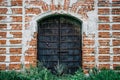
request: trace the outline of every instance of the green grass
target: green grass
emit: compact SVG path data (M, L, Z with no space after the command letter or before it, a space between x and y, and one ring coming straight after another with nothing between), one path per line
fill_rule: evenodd
M21 70L21 72L11 71L0 71L0 80L120 80L120 72L117 72L113 70L109 70L105 69L99 70L95 68L91 69L89 72L89 76L87 76L83 73L82 69L78 69L73 75L69 74L56 75L51 73L51 72L44 67L43 66L39 66L39 68L35 67L33 68L32 66L30 69L26 69L23 73Z

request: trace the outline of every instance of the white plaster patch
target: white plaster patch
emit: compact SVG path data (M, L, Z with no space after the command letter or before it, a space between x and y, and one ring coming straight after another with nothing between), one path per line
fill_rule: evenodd
M89 34L90 33L95 34L95 32L97 28L97 12L95 11L91 11L87 13L88 17L87 24L87 33Z
M70 0L70 6L71 8L72 4L77 2L79 0Z

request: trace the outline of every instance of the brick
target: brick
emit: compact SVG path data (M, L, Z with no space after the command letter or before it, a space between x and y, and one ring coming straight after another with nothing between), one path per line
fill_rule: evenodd
M110 52L110 48L99 48L99 54L109 54Z
M110 38L110 33L108 32L99 32L99 38Z
M113 46L120 46L120 40L113 40Z
M100 16L98 17L99 21L100 22L111 22L109 20L109 16Z
M0 48L0 54L6 54L6 48Z
M119 15L120 13L120 8L112 8L112 14Z
M110 40L104 39L105 40L100 40L98 41L100 46L110 46Z
M0 70L5 70L6 68L6 64L0 64Z
M14 38L22 38L22 32L10 32L10 34L12 34Z
M100 9L99 7L98 12L98 14L110 14L110 9L108 8L102 8Z
M12 8L12 13L15 14L22 14L22 8Z
M0 8L0 14L6 14L8 10L7 8Z
M40 14L41 12L42 11L38 8L26 8L25 10L26 14Z
M20 62L21 58L21 56L10 56L10 62Z
M48 4L44 3L42 6L43 11L45 12L49 10L48 8Z
M36 56L25 56L25 61L32 62L36 62Z
M113 59L114 62L120 62L120 56L114 56Z
M119 66L120 66L120 64L113 64L113 69L114 69Z
M109 69L110 69L110 64L99 64L99 69L104 69L102 68Z
M120 1L118 0L112 0L112 6L115 7L119 7L120 5Z
M102 30L110 30L110 25L108 24L99 24L99 28L97 29Z
M12 30L22 30L22 24L10 24L10 25L12 28Z
M5 45L6 44L6 40L0 40L0 45Z
M112 27L113 30L120 30L120 24L113 24Z
M0 37L2 38L6 38L6 34L8 33L5 32L0 32Z
M113 22L120 22L120 16L113 16Z
M32 39L29 43L30 46L36 46L37 44L37 39Z
M95 62L95 56L83 56L83 62Z
M10 44L21 44L22 40L10 40Z
M4 0L0 0L0 6L5 6L6 4L6 2Z
M6 58L6 56L0 56L0 62L4 62Z
M22 22L22 16L11 16L13 22Z
M120 54L120 48L113 48L113 53L116 54Z
M0 16L0 20L4 20L8 17L5 16Z
M21 54L22 52L22 48L10 48L10 53L13 54Z
M90 54L95 52L94 48L82 48L83 54Z
M11 5L14 6L22 6L22 0L11 0Z
M120 38L120 32L113 32L112 35L114 38Z
M36 38L37 38L38 33L36 32L35 31L33 37Z
M26 52L27 54L32 55L37 55L37 49L35 48L29 48Z
M110 0L98 0L98 6L106 7L110 6L109 1Z
M70 0L64 0L64 10L68 10L70 2Z
M93 40L88 39L84 39L83 41L83 45L94 45L95 41Z
M100 62L110 62L110 56L100 56L98 57L99 61Z
M50 10L54 11L55 9L56 11L56 7L53 1L53 0L52 1L50 5Z
M30 22L32 20L33 16L25 16L25 22Z
M9 69L12 70L20 70L22 67L22 65L20 64L9 64Z
M0 29L6 29L7 28L7 24L0 24Z
M94 65L96 64L89 64L83 63L83 68L86 69L90 69L96 66Z
M36 67L38 65L35 63L28 63L30 64L25 64L25 68L29 69L31 67Z

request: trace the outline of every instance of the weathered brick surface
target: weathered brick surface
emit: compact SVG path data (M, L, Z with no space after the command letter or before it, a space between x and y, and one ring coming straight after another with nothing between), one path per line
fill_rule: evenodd
M6 68L6 64L0 64L0 70L5 70Z
M116 54L120 54L120 48L113 48L113 53Z
M118 63L113 64L113 69L120 62L120 58L119 53L120 55L120 50L119 45L120 47L120 42L119 37L120 39L120 34L119 29L120 31L120 26L119 21L120 23L120 18L119 13L120 15L120 10L119 5L120 7L120 1L118 0L112 0L112 5L110 1L111 0L98 0L98 10L94 12L95 8L94 3L95 0L78 0L72 4L71 4L70 0L62 0L64 1L61 5L60 3L56 4L53 0L48 0L52 2L44 2L47 0L26 0L25 1L24 5L23 2L24 0L11 0L11 5L7 5L9 0L0 0L0 28L0 61L2 64L0 63L0 69L11 69L10 70L14 69L17 70L21 69L21 64L17 64L20 63L24 62L21 60L25 60L25 62L30 62L29 63L31 64L26 63L25 63L25 67L29 68L30 66L31 65L35 66L36 65L37 57L37 30L33 32L34 27L37 29L37 27L33 26L37 24L33 23L31 25L31 23L35 17L45 15L50 12L57 14L60 13L64 14L64 12L66 12L66 14L72 13L74 17L75 16L83 21L83 24L87 22L89 18L88 14L89 11L97 13L97 16L95 16L96 20L96 27L98 31L97 30L95 34L93 29L90 34L88 29L92 29L92 27L82 26L83 30L82 37L82 62L84 72L88 72L87 69L97 66L99 68L103 68L103 67L107 68L111 68L111 64L102 64L102 62L110 62L110 58L109 54L112 53L111 51L113 50L113 63L116 62ZM5 61L7 57L6 58L6 53L10 53L10 65L6 68L6 63ZM98 54L98 61L96 61L96 57L95 59L96 54ZM18 55L21 55L24 54L26 55L23 57ZM24 34L27 30L29 34ZM7 12L11 11L11 13L10 14ZM8 34L13 36L9 37ZM21 46L16 46L18 45L23 45ZM11 46L9 47L5 47L7 46ZM25 50L24 48L23 46L25 46ZM89 23L86 24L89 25ZM31 35L30 36L30 37L27 36ZM83 28L85 27L86 29ZM16 48L19 47L21 48Z
M2 38L6 38L6 36L7 32L0 32L0 37Z
M7 8L0 8L0 14L6 14L8 10Z
M14 6L22 6L22 0L11 0L11 5Z
M120 32L113 32L112 35L114 38L120 38Z
M113 30L120 30L120 24L113 24L112 27Z
M21 44L22 40L10 40L10 43L13 44Z
M12 34L14 38L22 38L22 32L10 32L10 34Z
M6 56L0 56L0 62L4 62L6 58Z
M110 46L110 40L106 39L101 39L103 40L99 40L99 45L102 46Z
M10 25L12 28L12 30L22 30L22 24L10 24Z
M109 16L99 16L99 22L111 22L109 20Z
M25 61L32 62L36 62L36 56L25 56Z
M26 14L40 14L41 12L42 11L38 8L28 8L25 10Z
M0 54L6 54L6 48L0 48Z
M10 56L10 62L20 62L21 58L21 56Z
M110 69L110 64L99 64L99 69L104 69L102 68Z
M94 51L94 48L89 48L83 47L82 52L83 50L83 54L89 54L94 53L95 49Z
M37 53L37 49L35 48L29 48L26 52L27 54L32 55L36 55Z
M99 24L99 28L97 29L102 30L110 30L110 25L108 24Z
M10 48L10 53L15 54L21 54L22 52L22 48Z
M98 14L110 14L110 9L108 8L103 8L101 9L102 8L98 9Z
M12 8L12 13L15 14L22 14L22 8Z
M91 69L91 68L95 67L95 64L88 64L84 63L83 66L84 69ZM87 71L88 71L89 70L87 70Z
M120 62L120 56L114 56L113 59L114 62Z
M110 56L99 56L98 60L99 58L99 62L110 62Z
M13 22L22 22L22 16L11 16Z
M6 29L7 28L7 24L0 24L0 29Z
M113 16L113 22L120 22L120 16Z
M110 52L110 48L99 48L99 54L109 54Z
M118 14L116 15L120 14L120 8L113 8L112 10L112 14Z
M22 64L9 64L9 69L12 70L20 70L22 68Z
M93 56L83 56L83 62L94 62L95 61L95 57Z
M113 46L120 46L120 40L115 40L117 39L113 40Z
M0 45L2 45L6 44L6 40L0 40Z
M110 38L110 33L108 32L99 32L99 38Z
M83 45L94 45L95 41L93 40L88 39L84 39L83 41Z

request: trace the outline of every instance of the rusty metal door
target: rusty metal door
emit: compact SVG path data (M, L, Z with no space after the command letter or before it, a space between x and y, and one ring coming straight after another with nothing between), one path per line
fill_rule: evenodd
M55 66L59 64L57 63L65 65L67 67L66 71L68 72L66 73L73 73L80 67L81 67L82 62L81 61L82 58L81 53L81 39L82 41L81 34L81 28L80 23L76 20L69 17L63 16L52 16L54 17L49 17L42 20L38 22L38 54L38 60L42 62L44 65L44 66L53 71L54 71Z

